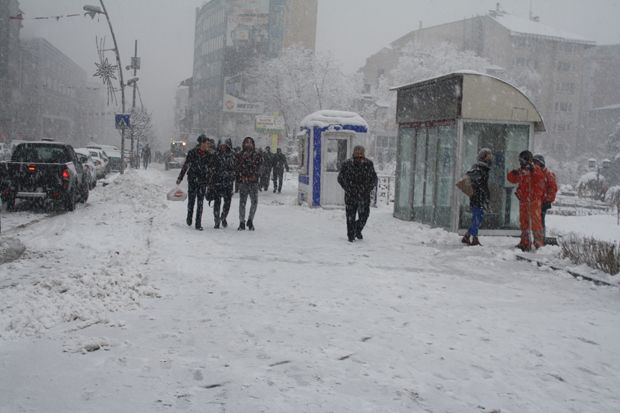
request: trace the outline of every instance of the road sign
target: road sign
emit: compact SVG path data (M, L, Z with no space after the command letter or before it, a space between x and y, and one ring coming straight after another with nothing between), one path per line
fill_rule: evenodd
M130 118L130 114L115 114L115 121L116 129L127 129L131 127Z
M255 127L256 131L261 132L280 132L285 130L284 118L282 116L274 115L259 115L255 117Z

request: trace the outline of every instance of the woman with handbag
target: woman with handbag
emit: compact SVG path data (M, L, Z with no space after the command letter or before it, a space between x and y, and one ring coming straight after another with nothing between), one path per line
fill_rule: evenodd
M478 232L484 217L484 213L488 208L490 197L490 193L488 185L489 171L493 162L493 156L492 151L488 148L482 148L478 154L477 161L467 173L471 184L472 194L470 197L470 205L472 216L472 222L469 229L462 239L462 243L471 246L481 245L478 238Z

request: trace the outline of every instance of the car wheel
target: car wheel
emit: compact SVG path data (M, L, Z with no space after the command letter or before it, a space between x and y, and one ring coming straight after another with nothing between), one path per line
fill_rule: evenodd
M76 198L75 191L71 191L66 195L65 206L66 210L70 212L75 210Z

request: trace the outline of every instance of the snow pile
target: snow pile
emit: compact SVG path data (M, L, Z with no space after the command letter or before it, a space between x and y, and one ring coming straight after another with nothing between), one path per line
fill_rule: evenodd
M18 239L10 238L4 238L0 240L0 264L8 263L17 259L23 254L25 250L25 246Z

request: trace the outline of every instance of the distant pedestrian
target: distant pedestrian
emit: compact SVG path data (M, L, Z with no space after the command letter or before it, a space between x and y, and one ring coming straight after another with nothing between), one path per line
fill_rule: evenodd
M188 226L192 226L192 221L195 203L197 206L195 224L196 229L202 231L203 228L201 224L202 220L203 207L208 181L208 152L209 142L204 134L199 136L197 140L198 145L189 151L183 166L177 180L177 185L180 185L186 173L188 177L188 196L187 215L186 222Z
M255 229L254 224L254 217L257 209L258 201L259 172L262 159L255 149L255 143L252 137L247 137L243 140L241 152L237 156L236 168L237 180L239 184L240 201L239 202L239 218L240 222L238 230L246 230L246 222L245 218L246 206L248 196L250 197L251 203L250 209L247 221L247 229L252 231Z
M283 182L284 170L286 169L287 172L289 172L289 168L286 157L282 152L282 150L278 147L276 154L273 155L272 163L273 167L273 178L274 188L273 192L276 193L276 189L279 194L282 188Z
M546 215L548 210L551 209L552 205L555 201L558 189L556 176L546 165L545 159L542 155L538 154L533 157L534 163L540 167L545 175L545 189L542 204L542 219L543 235L546 236Z
M362 233L370 213L371 192L377 186L377 175L375 171L373 163L365 157L365 150L363 146L356 146L353 151L353 157L343 162L338 177L338 182L344 190L345 194L346 217L347 223L347 234L349 242L353 242L356 239L363 239Z
M487 211L489 206L490 194L488 185L489 171L493 162L493 155L491 150L487 148L482 148L478 154L477 161L467 173L470 179L473 191L470 201L470 206L472 217L471 225L469 229L462 239L462 243L472 246L481 245L478 238L478 232L483 220L485 211Z
M262 157L262 161L260 171L260 180L259 187L260 185L260 190L264 191L268 191L269 187L269 181L272 169L273 155L269 146L267 146L264 150L260 152Z
M147 169L151 161L151 150L149 144L145 144L147 145L142 149L142 157L143 165L144 169Z
M220 228L220 223L223 228L228 227L227 218L231 205L231 201L233 194L233 186L235 181L236 161L235 155L232 151L232 141L228 138L224 143L219 145L216 157L216 168L213 183L214 193L215 197L214 202L214 220L216 229Z
M533 162L533 154L529 151L524 151L519 154L520 168L510 171L507 176L508 181L518 185L516 195L520 204L520 218L521 240L517 247L524 251L530 251L532 247L539 248L544 246L544 237L542 223L542 203L545 191L545 175L541 168Z

